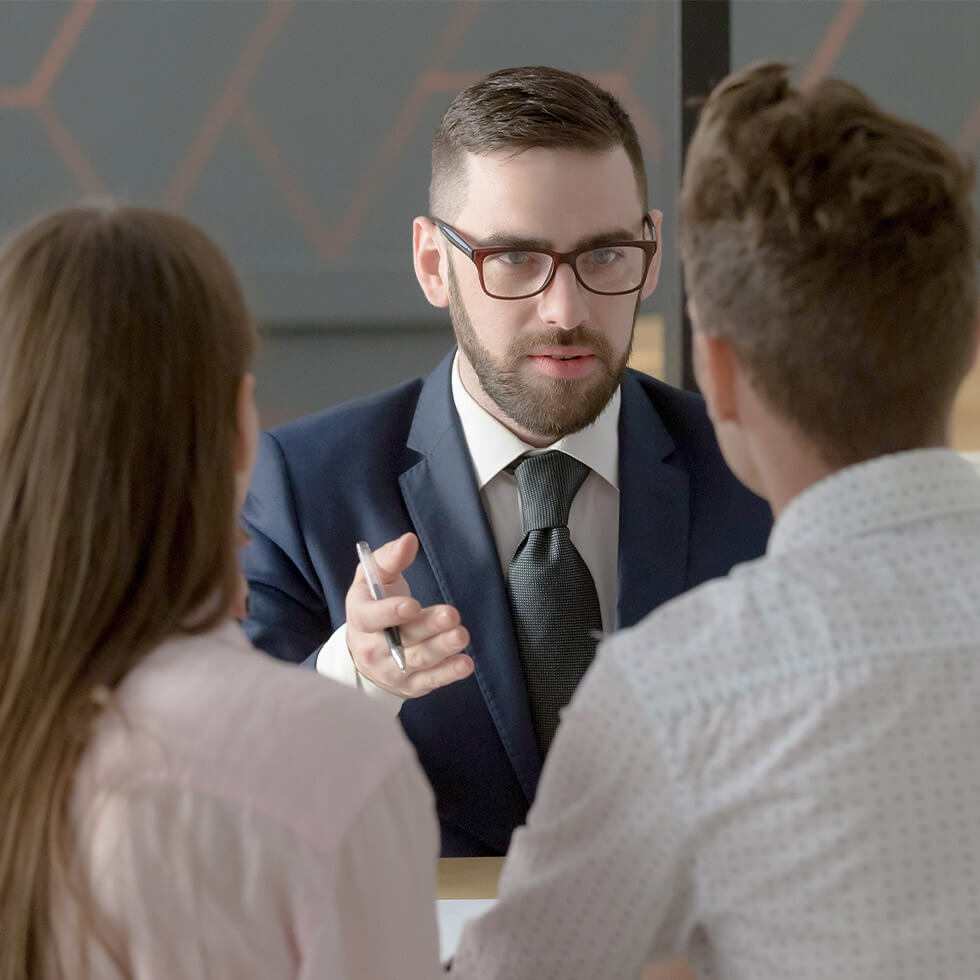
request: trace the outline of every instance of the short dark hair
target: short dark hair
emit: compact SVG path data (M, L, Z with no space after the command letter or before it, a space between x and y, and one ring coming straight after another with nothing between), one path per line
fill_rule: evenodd
M632 165L642 205L647 208L647 185L642 153L636 131L622 104L611 94L580 75L543 65L498 70L457 95L443 116L433 142L429 213L451 221L465 201L464 153L484 155L503 150L519 151L537 147L600 151L623 146Z
M722 81L706 102L688 152L680 204L680 244L688 289L705 333L726 338L760 394L819 448L828 463L842 465L934 442L948 421L956 391L972 364L977 326L977 227L972 202L973 169L935 134L881 110L855 86L833 79L799 91L791 86L785 64L759 63Z

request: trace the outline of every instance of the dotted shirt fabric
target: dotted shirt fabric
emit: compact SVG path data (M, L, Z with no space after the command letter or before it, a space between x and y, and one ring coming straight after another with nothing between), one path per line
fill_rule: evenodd
M888 456L842 470L793 499L774 527L767 555L666 605L635 627L605 642L562 720L526 827L516 832L501 881L501 899L491 912L467 928L454 962L453 977L636 980L644 963L687 956L699 977L726 980L933 980L976 976L980 959L980 482L974 467L950 450L924 450Z

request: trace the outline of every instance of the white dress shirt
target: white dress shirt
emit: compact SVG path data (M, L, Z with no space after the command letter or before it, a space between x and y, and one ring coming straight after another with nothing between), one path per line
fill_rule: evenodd
M521 455L553 449L563 451L591 468L571 505L568 524L571 538L590 571L596 586L604 632L611 632L615 628L619 522L618 458L618 427L621 396L619 389L593 424L554 443L546 449L536 449L523 441L485 410L467 393L459 374L458 352L452 367L452 394L472 463L484 510L489 522L505 578L511 559L524 537L516 478L506 468ZM391 710L397 711L402 700L357 674L346 643L346 626L342 625L320 649L316 662L318 672L341 682L358 687L387 704Z
M636 980L644 963L688 956L698 977L720 980L956 980L977 975L980 947L980 476L951 450L923 450L889 456L842 470L793 499L775 525L766 556L680 597L604 644L563 718L525 827L515 831L495 909L465 929L452 972L454 977L509 980Z
M253 650L237 624L229 623L205 635L175 637L151 653L122 681L112 708L101 717L77 775L74 797L77 849L86 884L132 980L203 977L215 980L389 980L393 977L432 980L439 968L434 898L438 832L432 793L410 744L390 715L361 696L327 680L316 681ZM79 976L82 970L74 940L74 905L62 894L55 902L55 937L47 976ZM90 953L91 977L112 980L122 975L95 944Z

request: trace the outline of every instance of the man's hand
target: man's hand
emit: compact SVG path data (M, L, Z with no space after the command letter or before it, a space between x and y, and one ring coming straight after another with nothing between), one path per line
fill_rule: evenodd
M437 605L424 608L411 595L402 573L416 558L419 540L413 533L407 533L395 541L389 542L373 553L387 597L378 601L371 597L363 571L359 566L346 597L347 645L358 672L376 685L406 698L418 697L468 676L474 670L471 657L461 653L469 643L469 632L461 625L458 611L450 605ZM394 625L399 628L405 654L406 672L400 670L388 650L383 630Z

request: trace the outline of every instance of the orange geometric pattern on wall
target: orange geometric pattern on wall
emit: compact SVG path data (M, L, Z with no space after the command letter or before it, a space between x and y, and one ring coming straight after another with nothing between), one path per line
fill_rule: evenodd
M293 0L270 0L262 18L233 65L224 85L205 115L202 124L161 195L162 206L180 211L229 125L239 126L254 154L294 220L323 259L331 263L345 257L432 96L456 92L482 77L477 73L441 69L473 23L483 0L458 1L429 59L430 67L420 72L408 89L404 102L350 196L335 227L330 227L248 101L248 88L294 6ZM35 113L56 152L83 192L103 193L106 188L79 145L48 99L49 92L89 21L98 0L75 0L62 22L28 84L18 88L0 88L0 108L26 108ZM612 71L595 73L591 77L618 96L632 116L642 142L653 161L661 159L664 139L634 88L629 75L657 31L660 19L656 4L648 17L633 35L622 63Z

